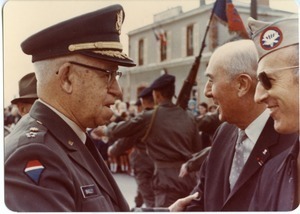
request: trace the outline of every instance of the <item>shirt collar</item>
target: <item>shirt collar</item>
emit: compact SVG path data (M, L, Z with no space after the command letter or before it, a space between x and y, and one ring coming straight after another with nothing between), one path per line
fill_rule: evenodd
M64 120L71 128L85 145L86 139L87 137L85 132L81 130L79 126L74 122L67 117L63 114L57 110L53 107L46 103L40 99L39 100L39 101L48 107Z
M246 133L248 138L252 141L250 142L256 143L270 115L268 109L266 109L263 113L256 118L245 130Z

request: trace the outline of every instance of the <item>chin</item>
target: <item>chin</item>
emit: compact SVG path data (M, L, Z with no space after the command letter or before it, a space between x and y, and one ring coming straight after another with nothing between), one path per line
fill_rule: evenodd
M299 125L294 124L282 123L280 121L276 121L275 119L274 124L274 128L278 133L283 134L289 134L294 133L299 131Z
M100 126L109 124L111 121L112 115L113 117L113 112L110 110L104 110L106 111L102 111L95 119L97 126Z

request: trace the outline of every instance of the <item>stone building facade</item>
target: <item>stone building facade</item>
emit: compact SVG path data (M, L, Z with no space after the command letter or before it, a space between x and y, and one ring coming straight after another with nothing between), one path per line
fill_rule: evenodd
M135 102L137 98L137 88L142 84L149 84L160 75L167 71L168 73L176 76L176 95L178 95L183 84L201 47L213 5L200 0L200 6L187 12L183 12L180 6L175 7L166 11L154 15L154 19L153 23L131 31L128 33L129 39L129 56L136 62L137 66L130 68L122 68L123 76L120 80L120 84L123 90L123 100ZM242 39L235 33L229 33L227 26L223 25L215 19L213 19L206 38L205 47L201 59L196 81L191 97L195 98L198 102L206 102L210 104L212 101L207 99L203 94L203 90L207 79L204 74L207 65L211 55L215 48L231 40ZM292 13L271 9L268 5L268 1L263 0L257 7L257 18L264 21L271 21L283 17L288 16ZM247 19L250 15L250 4L244 4L234 4L246 27Z

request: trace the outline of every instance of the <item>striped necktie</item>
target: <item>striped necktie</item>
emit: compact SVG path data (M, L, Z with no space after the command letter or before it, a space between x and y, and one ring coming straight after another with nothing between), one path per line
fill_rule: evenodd
M232 164L229 180L230 184L230 189L232 190L244 166L244 148L242 143L247 137L247 136L244 130L239 130L238 138L236 143L235 152Z

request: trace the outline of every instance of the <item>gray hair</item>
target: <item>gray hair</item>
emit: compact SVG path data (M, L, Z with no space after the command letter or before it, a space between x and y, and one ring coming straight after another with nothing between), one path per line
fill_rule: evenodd
M218 57L218 63L219 63L218 67L221 69L232 78L239 74L245 73L252 77L256 80L256 73L258 65L258 56L256 48L252 40L239 40L237 41L229 42L218 48L215 52L214 57Z
M55 90L53 86L54 81L57 81L56 74L56 73L59 69L61 65L70 59L70 56L64 56L66 57L62 57L44 60L35 62L34 65L37 81L37 92L39 97L41 98L50 94L54 92Z

